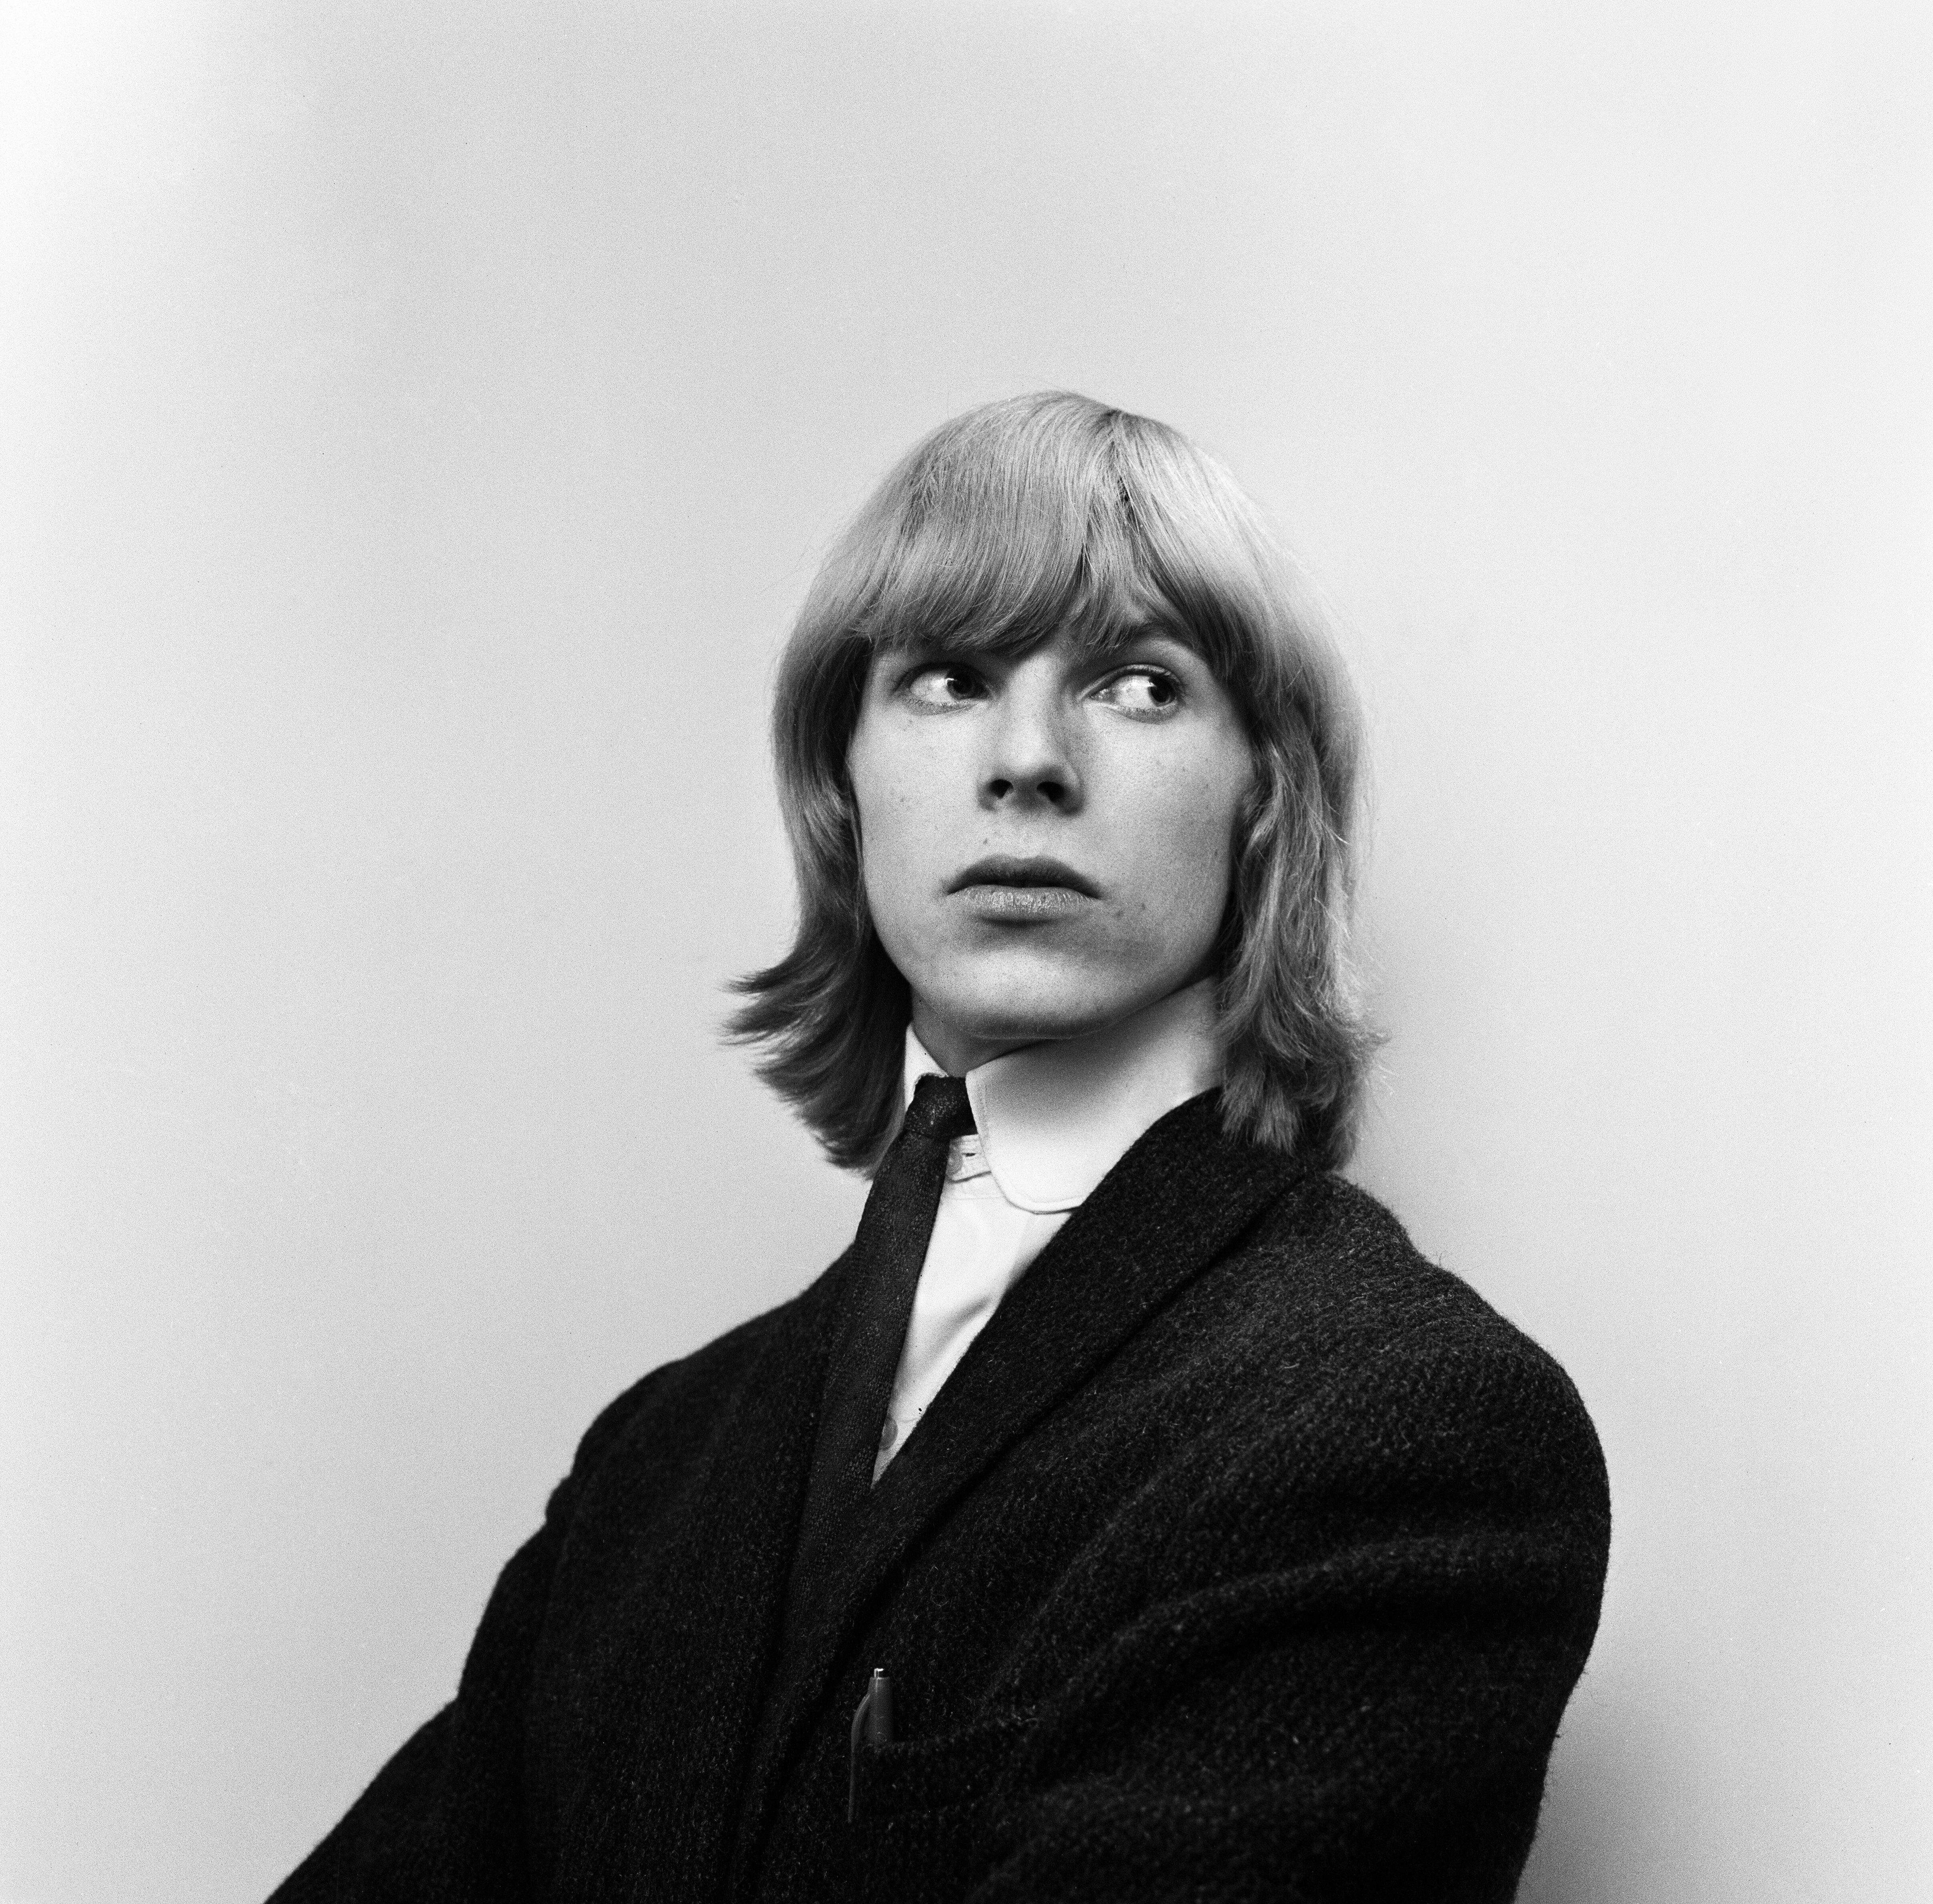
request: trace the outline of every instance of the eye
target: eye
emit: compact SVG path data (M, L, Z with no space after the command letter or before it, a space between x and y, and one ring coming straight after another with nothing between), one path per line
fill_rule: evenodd
M954 663L934 663L917 668L904 678L900 691L918 708L936 710L960 706L985 697L985 685L971 670Z
M1151 719L1164 718L1180 704L1180 685L1175 677L1164 669L1144 665L1124 670L1110 677L1093 691L1093 698L1137 719Z

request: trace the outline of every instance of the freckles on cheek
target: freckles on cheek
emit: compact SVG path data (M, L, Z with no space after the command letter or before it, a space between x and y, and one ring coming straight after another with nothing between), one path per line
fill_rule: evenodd
M1159 833L1176 853L1195 854L1227 832L1232 812L1222 777L1204 771L1195 762L1180 765L1164 784L1165 797L1159 812L1149 815L1152 830Z
M1151 835L1162 839L1158 858L1173 869L1171 875L1196 890L1225 889L1232 866L1235 825L1246 782L1237 783L1226 773L1209 770L1199 762L1179 763L1167 788L1168 797L1160 814L1150 815Z

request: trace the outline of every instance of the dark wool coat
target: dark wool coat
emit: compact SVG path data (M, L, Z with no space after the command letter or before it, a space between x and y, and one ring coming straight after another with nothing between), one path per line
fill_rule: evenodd
M836 1604L780 1659L779 1623L844 1258L797 1299L647 1377L606 1410L492 1596L452 1701L408 1743L277 1896L275 1904L864 1898L896 1900L1508 1899L1531 1843L1549 1751L1595 1627L1610 1533L1606 1474L1589 1419L1562 1371L1461 1282L1422 1260L1385 1210L1345 1182L1222 1135L1212 1093L1171 1113L1138 1143L1007 1296L877 1486ZM876 1665L892 1676L894 1740L853 1745L852 1712Z

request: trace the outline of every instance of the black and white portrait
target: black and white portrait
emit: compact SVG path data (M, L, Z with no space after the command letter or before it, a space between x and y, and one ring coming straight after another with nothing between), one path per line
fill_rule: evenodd
M1933 1888L1933 1665L1925 1638L1933 1303L1932 32L1904 5L1523 8L1142 5L20 3L0 20L0 1904L606 1904L608 1899L1411 1899L1414 1904L1909 1904Z

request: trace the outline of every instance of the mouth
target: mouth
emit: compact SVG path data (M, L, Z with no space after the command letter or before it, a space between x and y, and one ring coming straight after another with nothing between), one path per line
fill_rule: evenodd
M1090 898L1099 898L1099 889L1093 881L1058 860L1045 857L993 856L975 863L956 877L947 889L952 893L976 888L1002 888L1039 890L1062 889Z
M991 926L1008 928L1042 926L1078 914L1101 896L1095 882L1059 860L1051 858L996 856L974 863L957 876L948 889L971 914Z

